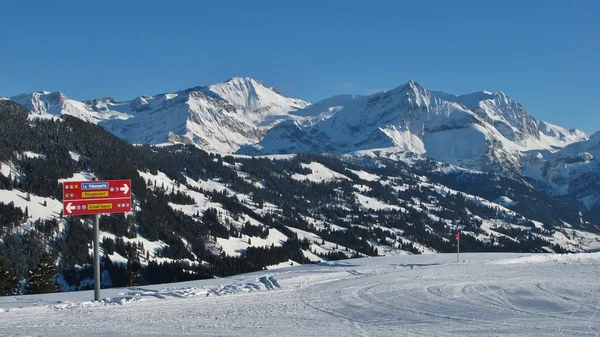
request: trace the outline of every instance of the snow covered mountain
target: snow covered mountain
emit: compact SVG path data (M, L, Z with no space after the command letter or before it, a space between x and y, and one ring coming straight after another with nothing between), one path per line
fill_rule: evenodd
M544 149L550 147L563 147L571 143L585 140L589 137L586 133L576 129L569 129L557 126L543 121L539 121L528 115L522 106L513 100L502 92L492 93L488 91L482 91L470 94L458 96L437 91L432 93L443 99L461 104L476 113L493 126L506 138L529 148L537 148Z
M287 121L276 126L268 132L265 138L257 144L244 147L239 152L249 154L262 154L308 152L319 153L328 152L341 153L382 148L394 148L399 151L411 152L451 164L473 169L499 171L515 175L520 175L520 161L523 152L536 149L550 150L587 139L587 134L577 130L569 130L536 120L528 115L522 107L503 93L482 92L461 96L429 91L413 80L394 89L368 96L337 96L324 100L299 111L298 115L321 116L309 121Z
M501 174L518 179L533 179L535 185L554 195L573 195L591 209L600 204L600 197L591 191L597 168L594 138L579 130L565 128L530 117L521 105L502 92L481 91L465 95L455 95L426 89L413 80L396 88L367 96L353 95L338 95L313 104L297 99L284 97L277 91L254 79L237 77L221 83L151 96L141 96L128 101L102 98L81 102L71 99L59 92L39 92L6 98L25 106L32 116L46 118L69 115L97 124L114 134L133 143L144 144L186 143L194 145L211 152L259 155L283 153L350 153L361 150L385 149L389 152L411 153L465 168Z
M308 106L310 104L298 99L288 98L281 95L276 89L267 87L263 83L251 78L242 78L236 77L225 82L212 85L202 88L201 92L205 94L226 102L234 106L237 112L248 122L263 129L269 128L281 121L289 118L289 113Z
M309 103L296 99L284 97L274 89L266 86L260 82L250 78L233 78L225 82L204 87L197 87L172 93L167 93L151 96L141 96L129 101L120 101L110 98L102 98L81 102L70 99L61 92L39 92L15 96L7 98L26 107L34 117L47 117L70 115L99 125L118 136L134 143L154 144L169 143L193 143L206 150L218 152L234 152L239 146L259 142L267 129L283 120L304 118L289 114L294 111L306 107Z
M50 118L54 116L71 115L89 122L96 122L96 119L101 117L94 114L84 103L69 99L69 98L60 92L55 92L42 91L26 94L22 94L7 98L23 106L29 110L31 114L37 117Z
M588 211L600 212L600 132L597 132L586 141L571 144L556 152L544 151L531 151L523 162L523 175L542 183L541 187L552 195L565 196L570 196L581 201Z
M312 117L302 120L288 120L273 127L259 143L241 147L239 153L255 155L281 153L351 153L385 149L382 153L412 153L464 168L504 175L519 180L529 180L535 186L555 196L569 196L581 201L588 210L600 210L600 184L600 165L596 159L599 155L599 133L592 137L580 130L564 128L529 116L521 105L502 92L482 91L466 95L453 95L438 91L429 91L413 80L394 89L367 96L339 95L316 103L295 114Z

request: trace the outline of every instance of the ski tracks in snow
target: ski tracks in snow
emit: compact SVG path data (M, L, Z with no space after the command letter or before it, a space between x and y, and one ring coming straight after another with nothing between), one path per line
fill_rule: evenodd
M552 336L557 334L598 336L599 320L594 319L598 314L600 298L590 300L590 296L600 293L600 286L594 280L579 280L584 290L578 292L570 282L553 275L543 283L538 282L540 278L526 272L519 266L489 270L489 266L483 266L486 270L471 270L464 266L457 265L454 272L438 275L436 268L418 268L414 270L402 270L384 274L364 275L364 279L356 278L339 280L327 287L314 286L306 288L300 297L306 306L331 316L343 324L353 324L364 335L384 335L379 333L384 326L388 333L402 327L397 333L416 335L431 333L431 326L445 327L435 334L439 336L451 336L459 334L486 331L483 335L497 333L521 335L527 331L531 334ZM490 275L490 270L492 275L485 278L476 277L469 283L461 272Z
M91 330L104 335L146 335L185 336L202 334L208 336L348 336L372 337L383 336L489 336L494 335L527 336L599 336L600 326L600 261L584 265L575 262L563 263L558 262L493 264L476 261L464 263L398 264L396 259L379 258L304 267L279 271L259 272L228 279L154 287L133 287L105 291L113 296L100 303L74 301L77 294L54 294L60 301L44 307L42 302L36 302L38 307L0 311L0 335L79 336ZM42 298L25 296L19 301L28 303ZM435 260L440 258L410 257L410 261Z

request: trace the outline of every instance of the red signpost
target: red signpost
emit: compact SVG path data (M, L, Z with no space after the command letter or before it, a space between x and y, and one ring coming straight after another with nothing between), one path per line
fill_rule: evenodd
M457 242L457 263L460 263L460 232L459 232L455 234L455 238Z
M63 183L63 214L69 216L86 215L95 214L94 229L94 263L93 267L94 271L94 298L97 302L100 298L100 273L99 250L99 215L102 213L123 213L131 211L131 180L106 180L104 181L67 181Z
M131 180L109 180L107 181L79 181L65 182L63 185L63 213L66 215L84 215L106 213L122 213L131 211Z

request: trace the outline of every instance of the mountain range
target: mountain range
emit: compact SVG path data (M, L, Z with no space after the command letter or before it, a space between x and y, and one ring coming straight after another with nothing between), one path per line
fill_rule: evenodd
M471 170L489 172L525 182L551 195L573 198L583 203L587 210L600 212L600 172L598 158L600 146L600 134L591 136L580 130L561 127L529 116L523 107L504 93L483 91L465 95L457 95L428 90L413 80L392 89L370 95L338 95L312 104L302 100L286 97L256 79L235 77L222 83L149 96L140 96L129 101L101 98L85 101L72 100L60 92L36 92L6 98L26 107L32 116L43 118L71 115L100 126L119 137L136 144L193 144L209 152L255 155L304 153L365 154L371 155L412 154Z
M109 97L79 102L69 98L61 92L48 92L44 91L19 95L7 98L27 108L33 116L44 117L71 115L99 125L114 134L133 143L141 144L192 143L206 150L216 152L234 152L242 145L258 142L269 128L281 121L296 118L290 113L305 107L310 104L298 99L287 98L260 82L249 78L233 78L225 82L208 86L196 87L171 93L166 93L149 96L140 96L128 101L119 101Z

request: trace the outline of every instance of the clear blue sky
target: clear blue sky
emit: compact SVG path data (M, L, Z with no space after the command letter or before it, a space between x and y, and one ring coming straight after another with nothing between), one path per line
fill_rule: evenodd
M234 76L250 76L276 87L286 95L314 101L341 93L365 94L374 90L393 88L413 78L429 89L457 93L467 93L480 90L503 91L521 103L532 116L558 124L591 132L600 129L600 0L550 1L521 0L517 1L327 1L145 1L25 1L1 0L0 96L41 90L60 91L78 100L105 96L126 99L223 81Z

